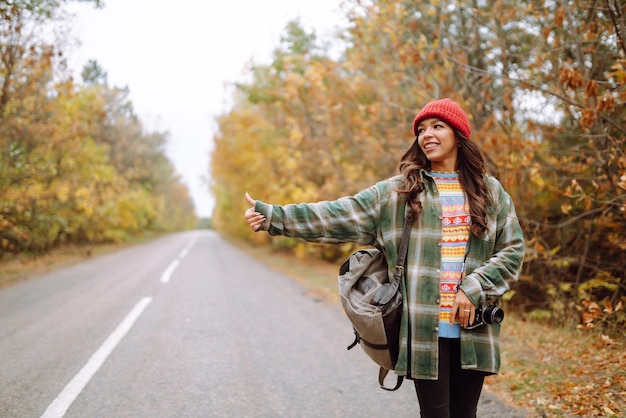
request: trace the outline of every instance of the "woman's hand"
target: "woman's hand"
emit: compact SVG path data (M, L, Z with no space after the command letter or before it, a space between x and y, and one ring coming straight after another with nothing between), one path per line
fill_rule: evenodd
M450 319L450 323L454 324L457 315L461 325L464 328L473 323L475 318L475 306L471 302L463 290L459 289L456 295L454 305L453 303Z
M259 230L262 224L266 220L265 216L255 211L256 200L252 199L246 191L245 197L246 201L252 206L246 210L244 215L252 230L255 231Z

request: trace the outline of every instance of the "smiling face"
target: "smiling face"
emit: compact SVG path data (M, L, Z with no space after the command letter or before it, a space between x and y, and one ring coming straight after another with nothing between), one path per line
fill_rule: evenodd
M418 141L420 147L431 163L431 171L450 172L456 170L456 164L458 156L458 150L457 139L454 131L451 126L437 118L430 118L421 121L417 127Z

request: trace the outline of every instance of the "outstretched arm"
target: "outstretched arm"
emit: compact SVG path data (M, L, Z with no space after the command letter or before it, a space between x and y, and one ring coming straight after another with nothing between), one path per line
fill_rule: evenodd
M266 231L273 236L279 235L303 239L312 242L337 244L339 243L352 242L362 245L372 245L376 239L382 204L378 187L373 186L352 196L345 196L336 200L282 205L271 205L247 196L246 200L248 204L253 205L246 210L245 217L252 231Z

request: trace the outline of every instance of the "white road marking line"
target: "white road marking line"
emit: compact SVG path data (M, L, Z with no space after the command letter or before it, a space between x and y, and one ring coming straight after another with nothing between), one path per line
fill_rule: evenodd
M179 263L179 262L178 258L171 263L163 273L160 279L161 283L168 283L172 274L177 267Z
M68 409L90 380L99 369L107 358L132 327L141 314L152 300L152 297L143 297L135 306L113 332L98 349L73 379L67 384L63 390L57 397L48 407L40 418L60 418L64 416Z
M181 259L185 257L197 241L197 237L194 237L194 238L181 252L179 256Z

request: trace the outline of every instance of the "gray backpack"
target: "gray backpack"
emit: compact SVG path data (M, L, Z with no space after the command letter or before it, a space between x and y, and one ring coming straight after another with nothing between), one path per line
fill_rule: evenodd
M399 336L402 312L402 281L404 277L404 267L413 215L411 210L407 207L401 243L398 252L398 260L392 279L388 275L388 265L383 253L377 249L366 249L356 251L344 262L339 271L338 281L342 307L352 324L356 340L348 347L348 351L359 343L367 355L379 366L379 384L382 389L393 391L401 386L404 377L398 376L395 387L389 388L384 385L384 380L390 370L394 370L399 350Z

